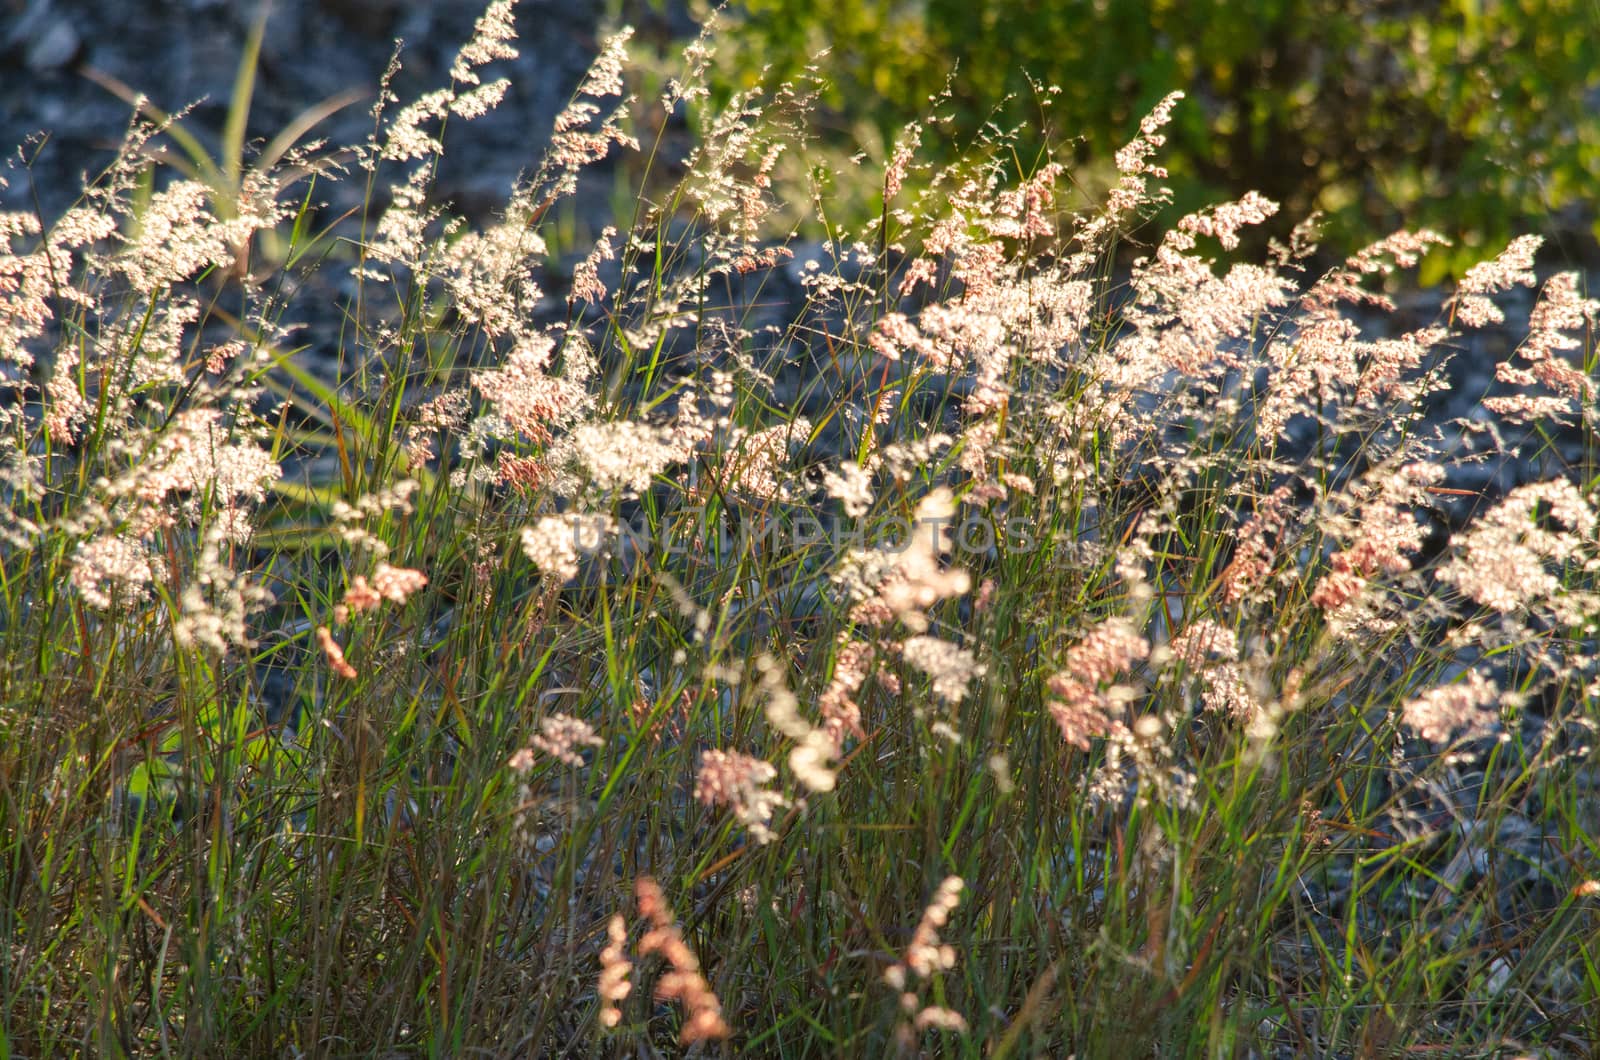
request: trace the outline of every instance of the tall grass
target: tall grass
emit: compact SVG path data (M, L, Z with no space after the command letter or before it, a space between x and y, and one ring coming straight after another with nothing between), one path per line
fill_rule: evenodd
M1595 303L1555 276L1478 420L1442 424L1424 415L1461 331L1496 322L1496 292L1536 283L1527 239L1467 277L1436 325L1392 339L1362 336L1347 310L1384 305L1383 282L1440 238L1400 232L1323 277L1301 275L1305 244L1220 274L1205 252L1276 209L1257 195L1189 217L1119 276L1114 252L1161 191L1162 104L1118 158L1122 182L1108 202L1075 214L1056 201L1068 175L1050 159L1020 168L999 137L904 202L900 186L929 130L910 130L881 175L881 219L799 261L768 218L828 204L777 204L765 179L783 152L805 153L806 84L708 109L700 83L709 33L658 98L622 102L625 34L615 36L557 125L550 156L481 228L448 216L429 194L444 123L470 120L500 98L491 63L512 53L511 4L494 3L441 91L398 109L385 90L368 144L297 152L242 174L225 210L205 184L140 178L160 126L135 120L120 157L53 226L12 215L0 268L6 499L0 569L0 1055L858 1055L1373 1055L1579 1051L1598 1036L1596 765ZM627 131L682 108L699 120L698 147L591 246L551 247L543 234L588 164L618 150L665 162ZM361 216L323 219L314 204L340 178L366 182ZM805 294L783 327L757 323L788 276ZM1459 469L1487 461L1503 472L1468 490Z

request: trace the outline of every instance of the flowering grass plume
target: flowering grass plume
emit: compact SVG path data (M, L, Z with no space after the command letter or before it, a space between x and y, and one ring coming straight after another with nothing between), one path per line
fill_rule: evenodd
M730 1029L723 1020L721 1004L702 975L699 962L684 941L659 886L650 877L642 877L635 883L635 892L640 916L650 925L639 940L638 951L641 956L660 955L669 968L656 982L655 991L657 999L681 1002L685 1013L685 1019L679 1042L685 1046L700 1041L729 1037Z

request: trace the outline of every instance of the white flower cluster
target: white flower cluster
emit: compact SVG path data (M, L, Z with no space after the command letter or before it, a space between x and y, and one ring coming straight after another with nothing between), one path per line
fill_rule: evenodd
M639 493L647 489L652 479L673 463L688 456L681 446L674 444L669 432L657 426L634 421L594 422L579 425L568 435L568 443L594 485L602 490Z
M916 635L902 643L902 654L906 662L930 677L934 694L945 703L954 703L963 698L972 681L983 676L987 669L978 662L972 652L948 641L926 635Z
M618 529L616 522L606 516L566 513L561 515L547 516L521 530L521 547L527 558L550 577L563 582L578 576L580 556L596 553Z

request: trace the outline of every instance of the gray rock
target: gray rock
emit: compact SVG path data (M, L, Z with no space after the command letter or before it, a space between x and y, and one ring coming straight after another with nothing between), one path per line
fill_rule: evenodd
M50 0L36 0L18 17L4 37L0 50L21 56L24 68L32 74L44 74L58 70L72 61L81 50L82 42L71 21L55 10Z
M0 154L8 155L32 135L47 131L51 138L28 172L9 173L10 187L0 190L0 209L32 209L36 197L48 222L77 198L83 172L96 172L108 161L130 116L127 104L91 81L68 72L75 61L111 75L170 113L203 99L185 124L211 151L216 151L238 63L258 8L256 3L226 3L219 0L136 0L107 4L92 0L11 0L0 7L9 16L0 22ZM272 138L308 108L350 89L374 92L399 35L407 42L395 91L405 101L446 83L453 55L469 38L485 3L440 0L274 0L264 41L248 129L253 143ZM597 51L604 6L526 0L517 8L519 58L495 64L488 75L510 77L513 88L496 113L453 131L439 183L442 196L461 195L469 209L490 209L484 188L508 189L520 171L538 161L554 119ZM336 144L363 142L372 128L367 104L357 104L325 121L310 134Z
M64 19L55 19L46 24L42 31L28 43L25 55L25 62L29 70L38 73L52 72L68 65L80 53L82 41L72 24Z

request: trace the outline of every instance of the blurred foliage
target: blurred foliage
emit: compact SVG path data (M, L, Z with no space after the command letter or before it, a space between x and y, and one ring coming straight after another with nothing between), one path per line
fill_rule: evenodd
M1117 0L732 0L738 50L722 57L725 89L796 74L824 47L836 126L851 134L870 129L868 153L876 156L906 122L928 113L929 99L950 85L954 140L930 145L953 153L979 138L986 122L1021 126L1034 145L1060 134L1080 138L1077 162L1090 177L1135 130L1140 117L1172 88L1186 90L1164 154L1181 212L1254 188L1283 203L1283 229L1317 209L1326 215L1325 246L1341 253L1403 225L1435 227L1456 241L1455 251L1435 258L1435 271L1459 271L1519 232L1539 232L1567 258L1594 257L1600 232L1592 203L1600 180L1600 0ZM1034 85L1060 86L1048 95Z

